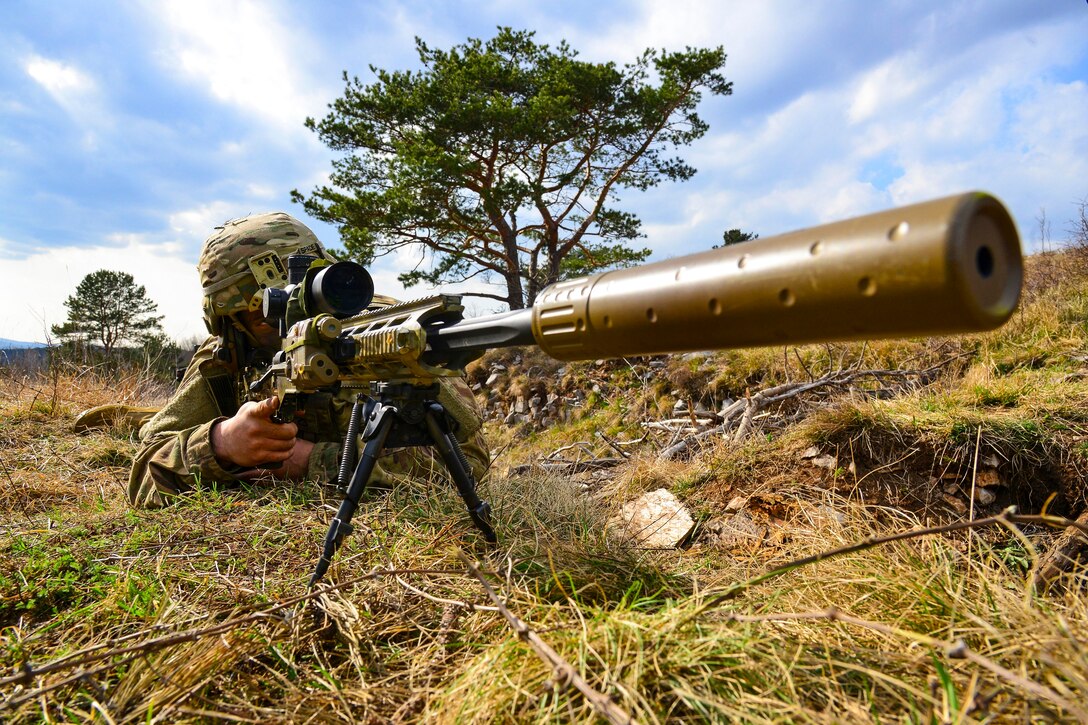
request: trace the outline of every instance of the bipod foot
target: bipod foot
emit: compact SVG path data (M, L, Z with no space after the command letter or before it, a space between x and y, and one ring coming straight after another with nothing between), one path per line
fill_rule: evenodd
M497 536L491 522L491 507L487 501L480 500L477 505L473 507L469 507L469 513L471 518L476 526L483 534L485 539L492 544L497 543Z

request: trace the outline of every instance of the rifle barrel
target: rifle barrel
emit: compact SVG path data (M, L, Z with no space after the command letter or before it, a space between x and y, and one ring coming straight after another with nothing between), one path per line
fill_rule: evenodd
M844 340L955 334L993 329L1007 320L1018 304L1024 265L1015 224L1000 200L983 192L973 192L649 264L556 283L544 290L532 308L532 338L550 357L569 360Z

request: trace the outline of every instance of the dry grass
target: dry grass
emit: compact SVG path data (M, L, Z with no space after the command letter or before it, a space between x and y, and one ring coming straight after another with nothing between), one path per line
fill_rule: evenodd
M510 467L582 439L607 451L594 432L632 439L642 434L630 414L665 408L640 385L627 400L608 395L572 425L532 434L491 431L506 448L484 493L493 502L500 545L485 545L464 517L459 499L443 481L414 481L367 498L355 518L356 527L317 593L306 590L336 495L315 486L202 491L161 512L132 512L124 501L124 484L135 444L129 429L70 434L71 417L83 407L104 402L152 403L164 393L137 376L116 380L92 374L0 378L0 714L5 722L544 722L593 720L593 706L513 632L458 556L463 551L479 563L507 606L595 688L640 722L981 722L1074 721L1088 718L1086 569L1074 569L1055 593L1039 595L1027 585L1029 571L1053 535L1043 527L998 525L862 545L798 567L792 561L965 516L942 505L948 485L968 486L982 459L997 455L1008 494L1031 507L1056 490L1074 514L1085 463L1085 297L1076 286L1036 290L1031 304L998 334L946 341L730 354L737 371L713 373L711 362L686 361L661 388L701 379L727 387L779 380L863 354L876 364L919 366L961 352L964 360L928 384L883 401L863 391L800 403L824 412L763 431L740 446L719 443L688 462L657 462L652 438L608 478L505 474ZM606 521L623 501L658 486L673 489L706 523L722 517L724 504L737 497L765 534L747 543L702 536L687 550L645 550L610 538ZM836 468L815 468L800 453L814 444L839 462Z

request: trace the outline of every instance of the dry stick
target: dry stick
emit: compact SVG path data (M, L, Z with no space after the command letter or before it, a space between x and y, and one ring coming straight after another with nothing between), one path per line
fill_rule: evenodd
M345 588L360 582L389 576L433 574L463 574L462 570L439 569L375 570L334 585L326 585L245 616L229 619L212 626L175 633L116 649L105 649L114 645L131 640L149 632L145 631L133 633L71 654L36 668L25 662L19 674L0 678L0 687L15 684L27 684L35 677L92 664L106 659L125 658L88 670L80 671L65 679L34 690L21 697L0 702L0 711L20 705L41 695L77 681L84 677L115 667L139 655L178 644L193 642L209 636L220 635L242 625L276 619L273 614L329 592ZM154 627L149 631L164 630L162 625Z
M1010 527L1015 524L1035 524L1056 527L1075 527L1088 533L1088 524L1050 515L1019 515L1011 513L1011 508L998 515L982 519L959 522L937 527L909 530L886 536L869 538L847 546L801 558L769 570L746 581L733 585L701 606L676 626L684 626L701 614L738 595L756 585L799 568L839 556L869 549L883 544L936 534L948 533L961 530L994 525Z
M542 660L551 667L556 677L562 682L568 682L581 692L588 702L610 723L621 724L636 723L632 717L612 702L608 696L593 689L580 675L575 668L557 653L522 621L507 608L475 563L462 551L458 550L458 556L470 571L479 581L492 601L497 607L519 638L527 642Z
M822 611L794 613L780 613L757 615L746 615L731 613L725 618L729 621L747 622L814 620L821 619L840 622L870 629L892 637L903 637L943 651L948 659L966 659L1040 698L1048 700L1076 716L1081 722L1088 722L1088 711L1049 688L1003 667L992 660L968 648L964 641L949 642L923 634L873 621L858 618L832 607Z
M410 584L398 575L395 580L407 590L432 602L445 605L449 607L469 609L471 611L483 611L498 612L500 611L498 607L479 605L463 601L444 598L433 595Z
M975 500L977 484L978 463L981 443L982 427L980 424L977 431L976 442L973 460L970 496L970 502L968 519L973 521L975 513ZM973 540L972 534L967 533L968 541L967 557L971 557Z
M623 458L628 459L630 458L630 454L623 450L617 443L600 431L596 431L595 435L620 454Z
M1088 534L1088 523L1047 515L1015 515L1009 509L996 516L937 527L913 530L883 537L872 537L859 543L796 560L734 586L709 601L679 623L677 627L684 626L701 614L757 584L801 567L840 555L865 550L885 543L997 524L1014 529L1014 524L1033 524L1068 528L1072 526ZM1088 722L1088 711L1073 703L1052 690L1028 679L971 650L961 641L951 644L922 634L852 617L833 608L823 612L798 615L748 615L728 614L726 618L741 621L757 621L761 619L804 618L822 618L847 622L942 647L949 658L967 659L1032 694L1055 703L1084 722Z

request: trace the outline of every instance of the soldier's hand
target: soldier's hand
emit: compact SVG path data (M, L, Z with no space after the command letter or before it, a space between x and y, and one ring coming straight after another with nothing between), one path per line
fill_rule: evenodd
M279 423L272 421L271 417L279 407L279 399L275 396L262 401L244 403L234 416L213 426L210 436L213 450L219 462L249 468L290 459L296 445L297 426L293 423Z

